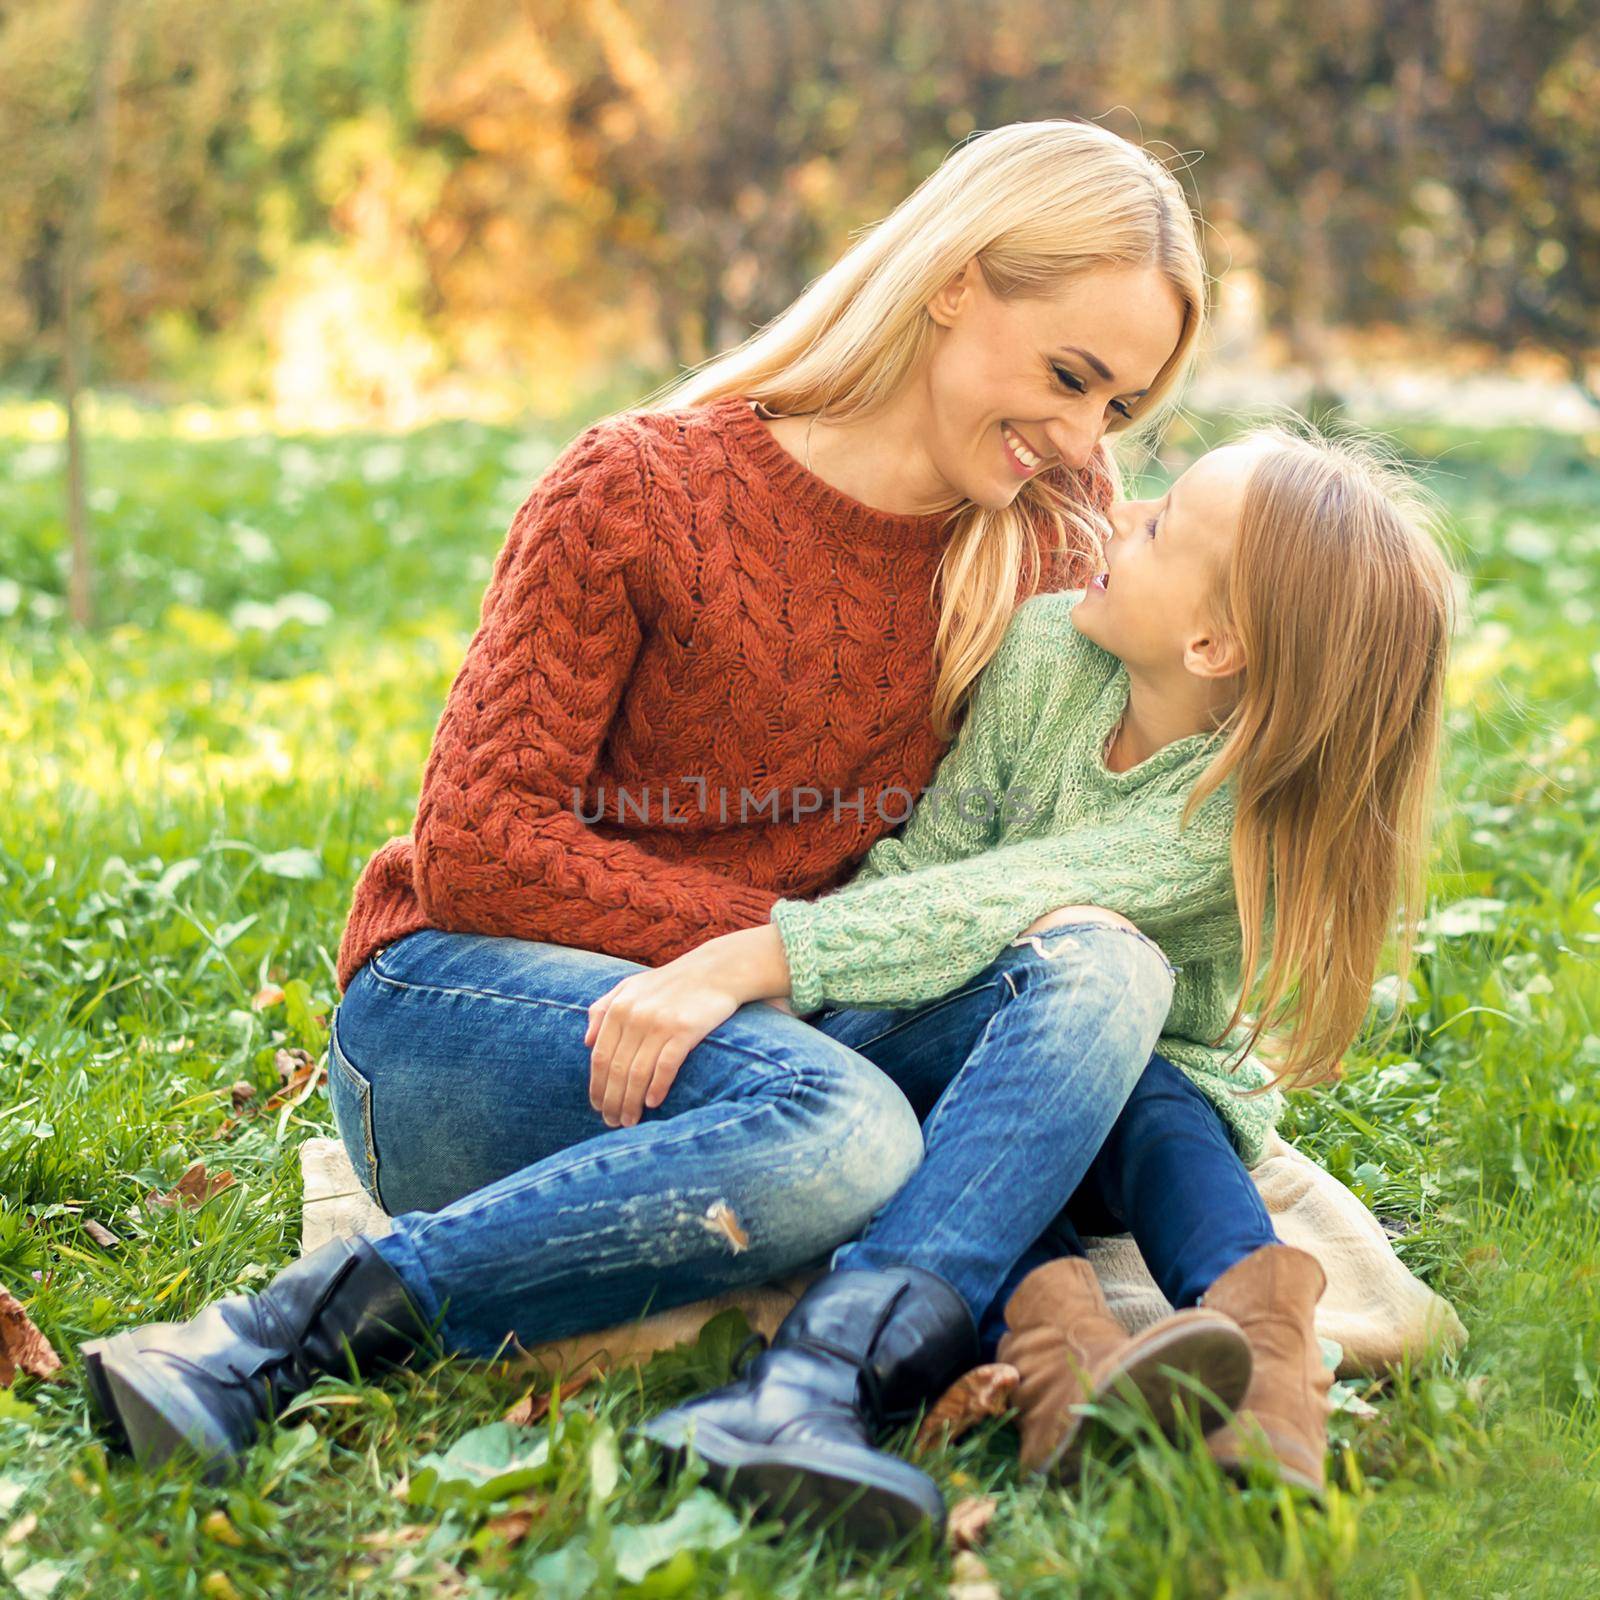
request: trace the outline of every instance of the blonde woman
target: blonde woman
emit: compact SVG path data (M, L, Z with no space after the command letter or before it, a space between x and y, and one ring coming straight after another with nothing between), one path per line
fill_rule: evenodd
M484 1358L820 1263L891 1202L921 1161L929 1064L980 1075L1006 1116L1027 1099L1035 1150L1068 1166L1099 1148L1156 1043L1172 988L1161 951L1108 917L1085 928L1089 957L1070 985L1031 947L998 947L985 973L856 1050L779 1004L725 1005L721 991L675 983L670 1016L638 982L766 921L777 901L838 888L877 839L903 821L953 739L974 684L1023 599L1085 582L1116 483L1106 436L1156 423L1190 366L1204 315L1204 277L1192 214L1170 172L1139 148L1089 123L1055 120L1011 125L966 142L766 328L645 406L595 423L559 454L515 517L438 725L412 831L377 850L357 884L339 955L329 1094L358 1175L396 1224L387 1238L338 1241L287 1268L260 1295L228 1297L186 1323L141 1327L83 1347L91 1389L114 1429L147 1462L187 1447L222 1477L271 1415L320 1372L405 1362L430 1330L447 1350ZM949 1268L840 1273L807 1313L842 1362L833 1429L774 1418L807 1451L858 1462L854 1443L974 1361L977 1279ZM940 1519L938 1490L919 1474L893 1494L900 1522ZM1033 1234L1015 1244L950 1241L969 1261L1003 1254L992 1288ZM698 1041L680 1060L633 1046L666 1026ZM995 1138L978 1099L964 1132L976 1151Z

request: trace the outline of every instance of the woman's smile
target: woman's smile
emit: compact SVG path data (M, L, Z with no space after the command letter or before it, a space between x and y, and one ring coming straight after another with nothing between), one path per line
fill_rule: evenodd
M1018 474L1023 477L1031 477L1044 463L1007 424L1001 423L1000 430L1007 454Z

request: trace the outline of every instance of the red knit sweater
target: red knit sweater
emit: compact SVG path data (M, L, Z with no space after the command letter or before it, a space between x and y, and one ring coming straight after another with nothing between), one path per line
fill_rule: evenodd
M553 461L516 514L481 604L480 619L435 731L412 830L375 852L357 882L336 965L340 993L373 952L422 927L554 942L659 965L713 936L764 922L776 898L810 895L841 884L875 840L904 818L948 746L932 731L934 572L947 533L946 514L888 515L835 490L781 447L745 399L735 397L670 413L624 412L591 425ZM1077 586L1083 575L1054 568L1018 592ZM1082 475L1083 491L1104 508L1110 481L1099 466Z

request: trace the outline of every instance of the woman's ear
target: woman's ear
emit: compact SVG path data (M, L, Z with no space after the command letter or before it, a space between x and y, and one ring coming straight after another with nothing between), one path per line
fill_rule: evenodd
M942 285L926 303L925 308L934 321L944 326L951 326L959 315L962 302L970 294L972 279L977 270L975 258L969 258L962 268Z

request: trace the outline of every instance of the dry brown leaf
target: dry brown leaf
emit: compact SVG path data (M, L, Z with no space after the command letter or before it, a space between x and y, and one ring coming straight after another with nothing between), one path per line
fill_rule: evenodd
M299 1047L282 1047L275 1052L274 1065L281 1082L286 1084L304 1068L312 1063L312 1058L309 1052Z
M536 1511L520 1508L489 1519L484 1525L484 1530L502 1540L509 1546L515 1546L526 1538L537 1519Z
M0 1388L10 1388L19 1370L40 1379L53 1379L60 1371L61 1363L49 1341L36 1327L21 1304L6 1289L0 1288Z
M969 1550L956 1552L953 1561L953 1580L946 1591L950 1600L1002 1600L1001 1592L990 1576L987 1568L981 1557Z
M252 998L252 1009L258 1013L284 1002L286 997L283 988L275 984L268 984L259 990Z
M957 1379L947 1388L927 1414L917 1434L914 1449L920 1452L941 1442L954 1442L979 1422L1006 1409L1020 1376L1017 1367L1004 1363L991 1363L974 1368Z
M971 1496L958 1501L948 1513L945 1532L946 1545L954 1551L972 1550L984 1541L997 1508L997 1500L991 1496Z
M152 1209L181 1206L187 1209L197 1209L217 1194L234 1185L236 1176L230 1171L223 1169L208 1175L204 1159L191 1163L172 1190L165 1193L151 1191L146 1200L146 1205Z
M255 1097L257 1091L255 1085L245 1080L238 1080L231 1086L229 1091L231 1102L235 1109L240 1109Z
M0 1546L10 1548L24 1543L36 1529L39 1521L36 1513L28 1512L11 1524L0 1537Z
M371 1549L382 1550L401 1548L422 1542L433 1532L436 1524L406 1524L398 1527L377 1530L360 1536L358 1542Z
M590 1366L571 1376L558 1381L552 1388L537 1387L531 1389L506 1412L502 1420L514 1426L532 1427L543 1420L548 1413L558 1389L563 1403L601 1376L598 1367Z
M81 1223L84 1230L94 1242L106 1248L117 1246L121 1241L110 1229L92 1218L82 1218Z
M267 1111L277 1110L286 1104L297 1105L307 1099L322 1080L325 1069L326 1058L315 1059L302 1049L291 1053L298 1059L284 1086L267 1100L263 1109ZM288 1051L279 1050L277 1056L281 1073L282 1057L292 1054Z

